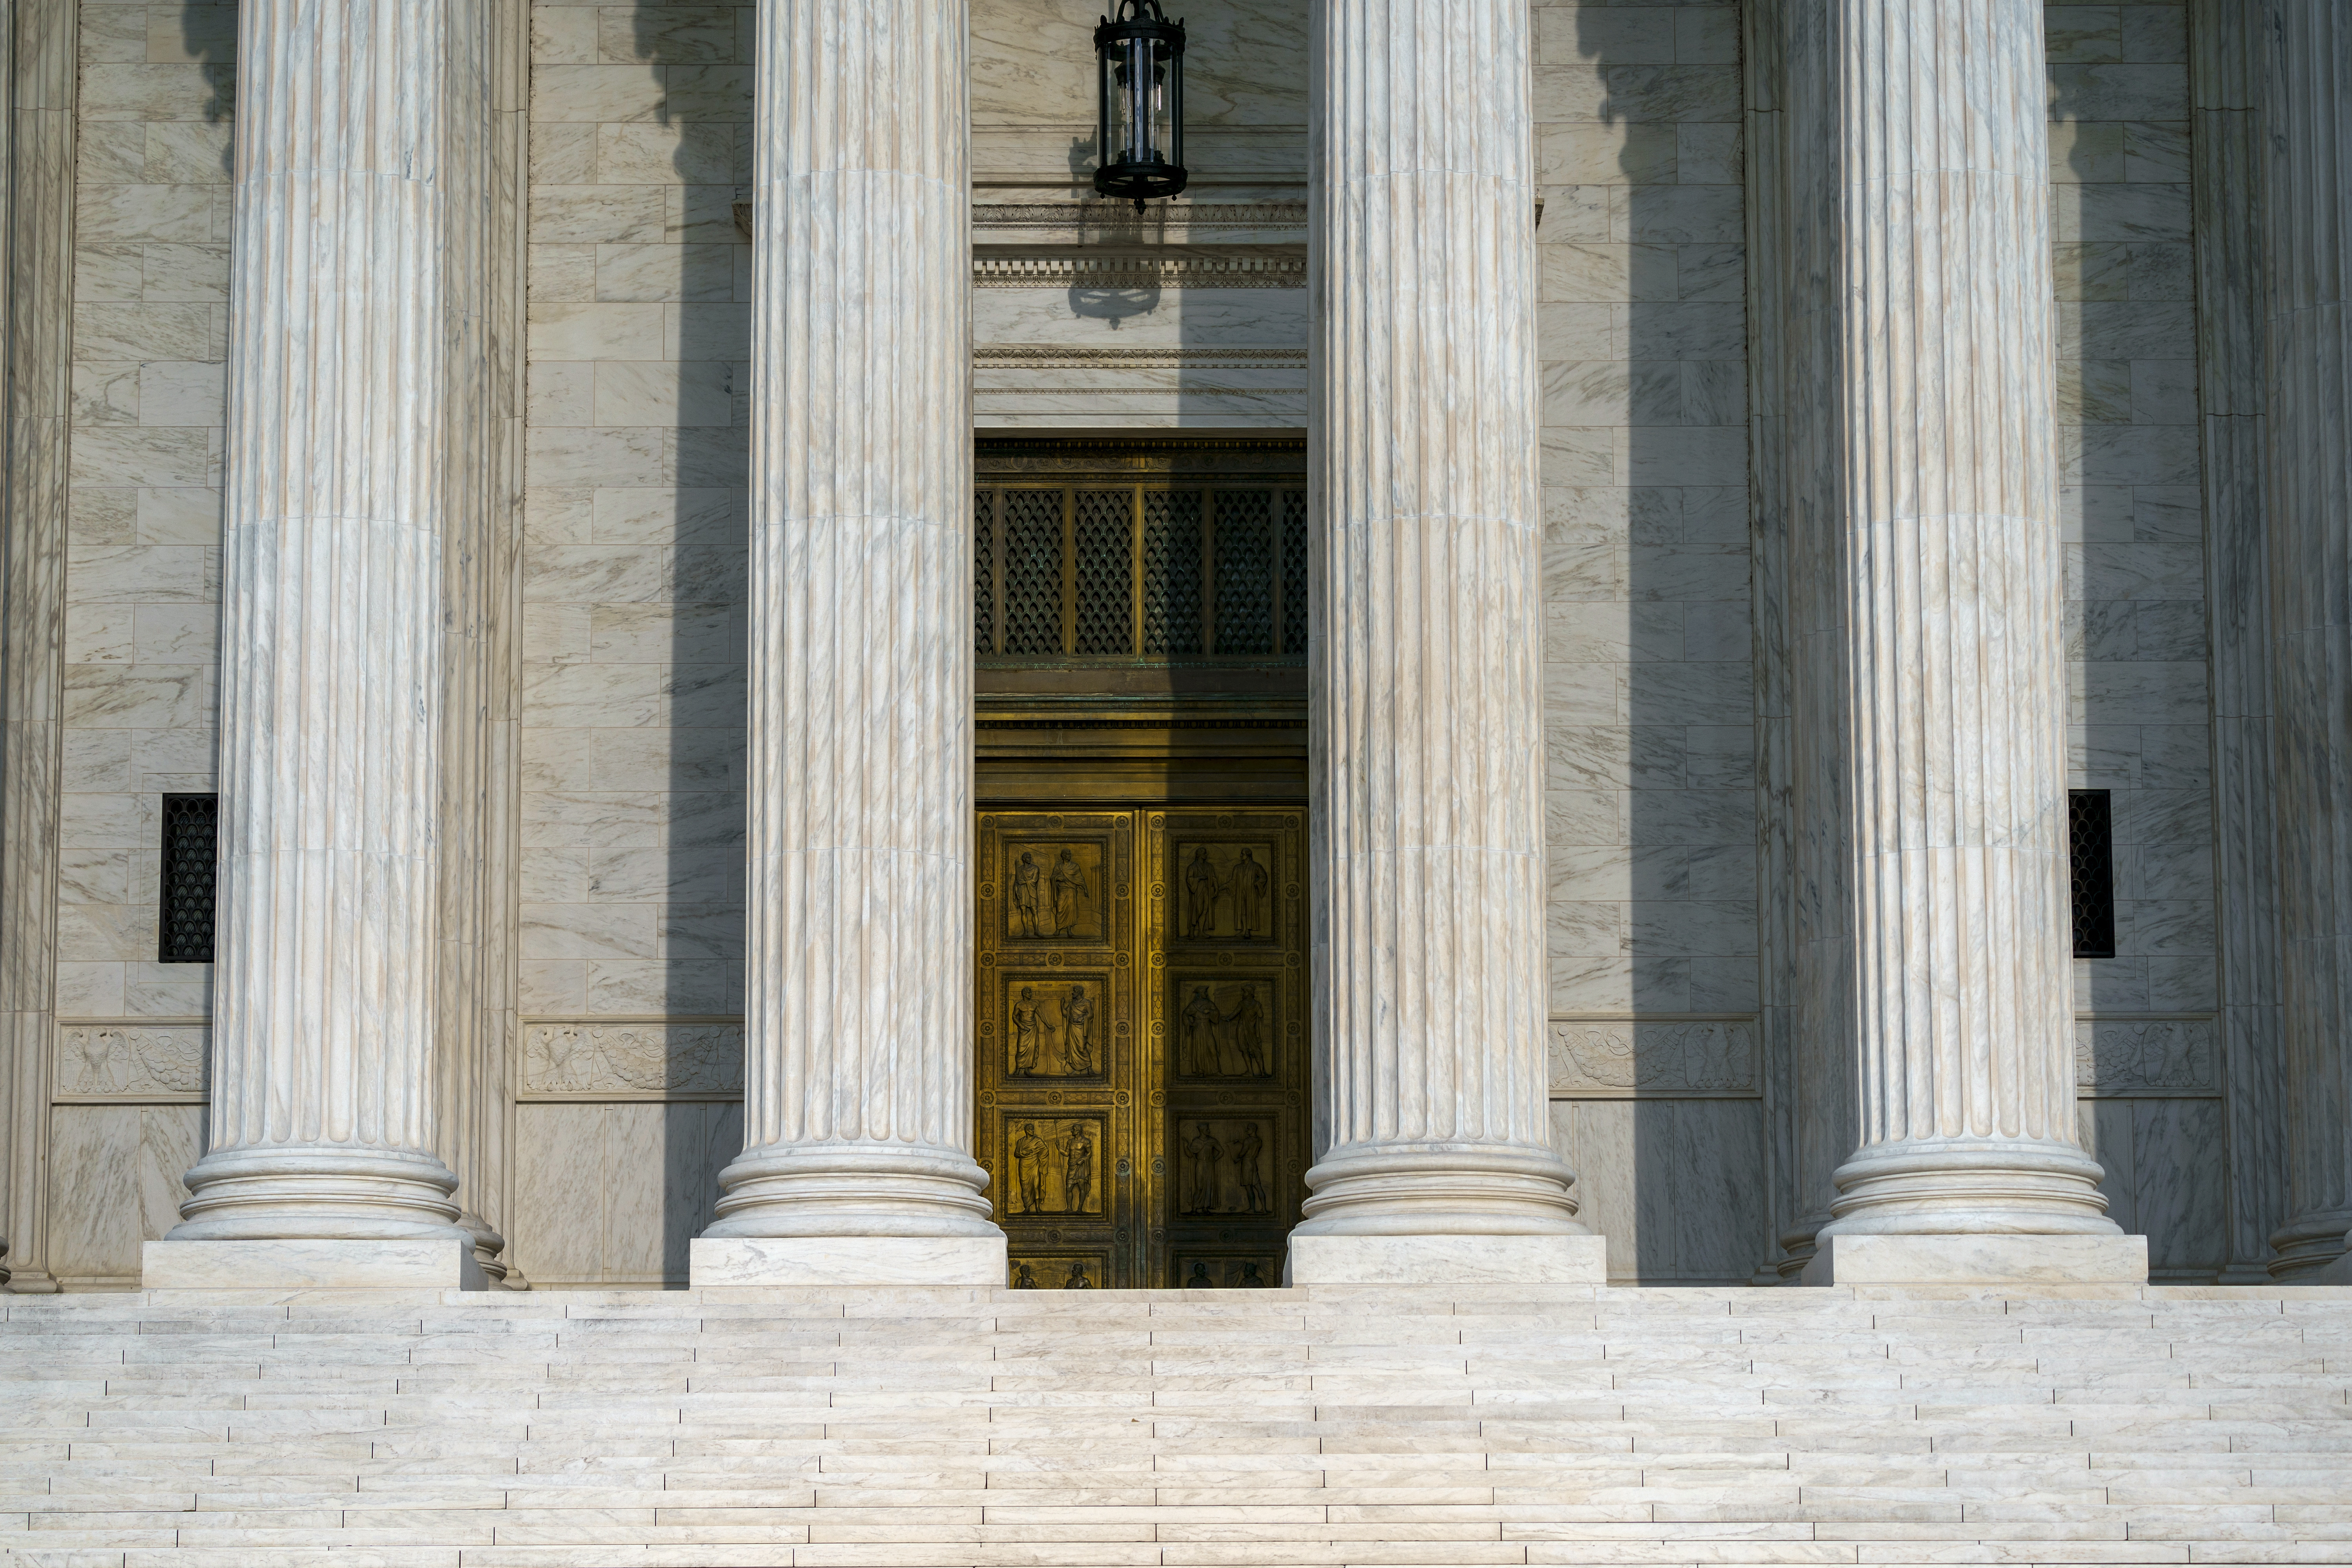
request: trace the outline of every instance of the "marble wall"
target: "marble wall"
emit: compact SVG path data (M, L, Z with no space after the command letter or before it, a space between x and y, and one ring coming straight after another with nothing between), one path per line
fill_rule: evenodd
M210 966L155 963L161 794L215 789L220 505L235 7L211 5L89 3L81 6L81 96L75 208L76 245L64 763L58 923L58 1014L64 1018L202 1018L210 1009Z
M1717 1201L1761 1166L1762 1123L1754 1075L1698 1100L1677 1058L1689 1026L1748 1026L1758 1005L1756 817L1749 602L1739 16L1729 3L1664 7L1565 4L1538 7L1534 107L1541 195L1539 337L1544 373L1546 673L1551 999L1556 1037L1621 1031L1631 1044L1635 1079L1620 1098L1563 1097L1554 1108L1565 1154L1580 1174L1588 1221L1610 1237L1612 1276L1660 1281L1744 1281L1764 1259L1765 1222L1744 1203Z
M2105 1063L2132 1053L2121 1042L2177 1030L2195 1037L2195 1062L2213 1060L2218 1000L2205 552L2190 220L2189 11L2177 5L2053 5L2046 11L2058 336L2062 520L2068 533L2068 647L2074 710L2069 784L2114 792L2117 957L2076 962L2077 1016L2094 1021ZM2124 1227L2147 1233L2154 1269L2208 1275L2225 1262L2224 1162L2219 1069L2158 1084L2113 1068L2080 1074L2083 1139L2108 1172L2102 1189Z
M47 1271L65 1289L131 1286L137 1279L140 1243L175 1224L181 1176L200 1151L204 1111L197 1080L163 1082L151 1068L161 1046L200 1053L211 1002L211 965L155 963L162 795L215 790L223 409L236 9L227 5L90 3L79 6L70 410L55 1025L47 1089Z

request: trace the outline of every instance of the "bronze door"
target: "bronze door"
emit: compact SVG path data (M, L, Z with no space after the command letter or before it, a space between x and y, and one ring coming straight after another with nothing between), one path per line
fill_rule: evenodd
M1292 808L1155 808L983 812L979 826L976 1145L1010 1248L1011 1285L1035 1288L1247 1288L1279 1284L1285 1237L1297 1218L1307 1152L1303 814Z

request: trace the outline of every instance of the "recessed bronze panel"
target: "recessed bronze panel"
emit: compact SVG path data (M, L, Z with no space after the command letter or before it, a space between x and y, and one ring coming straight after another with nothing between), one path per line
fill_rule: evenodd
M1206 943L1269 943L1278 940L1279 902L1286 890L1276 881L1277 857L1273 843L1188 839L1176 842L1174 876L1170 887L1171 942L1180 946Z
M1024 970L1005 973L1001 1016L1004 1019L1004 1071L1013 1078L1105 1079L1108 1075L1110 982L1108 971L1066 973Z
M1277 999L1283 983L1280 976L1247 976L1185 971L1171 975L1169 1011L1175 1038L1172 1067L1179 1079L1260 1079L1275 1077L1284 1026Z
M1106 846L1098 839L1020 838L1005 839L1002 852L1001 881L1004 890L1004 939L1026 942L1098 943L1106 939L1107 900L1103 879Z

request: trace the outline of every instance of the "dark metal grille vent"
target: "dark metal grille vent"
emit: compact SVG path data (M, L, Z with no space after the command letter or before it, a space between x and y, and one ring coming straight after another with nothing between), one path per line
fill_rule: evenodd
M1130 635L1132 493L1123 490L1078 490L1074 498L1076 571L1076 654L1116 655L1129 652Z
M217 858L217 796L209 795L166 795L162 797L163 834L159 909L159 963L208 963L213 960Z
M1143 653L1155 655L1188 656L1201 652L1201 496L1199 492L1147 493L1143 499Z
M1213 520L1215 651L1222 655L1265 655L1274 652L1273 591L1272 492L1261 490L1234 490L1217 495Z
M1308 639L1308 539L1307 522L1307 498L1304 492L1286 492L1283 509L1282 562L1282 614L1284 647L1293 652L1305 652Z
M2081 790L2069 792L2069 839L2073 953L2077 958L2114 958L2116 949L2111 792L2105 790Z
M976 651L983 655L994 651L993 604L994 598L994 564L992 540L992 518L994 499L985 491L975 494L973 538L978 542L973 582Z
M1004 492L1005 653L1048 656L1063 652L1061 616L1062 541L1062 496L1058 490L1013 490Z

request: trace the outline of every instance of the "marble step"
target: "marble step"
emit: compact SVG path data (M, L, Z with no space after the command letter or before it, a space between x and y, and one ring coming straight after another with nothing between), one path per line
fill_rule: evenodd
M2352 1292L2157 1290L2061 1300L1834 1291L1272 1292L1204 1301L1170 1295L937 1291L669 1295L0 1298L0 1563L34 1564L915 1564L1705 1563L2352 1563Z

